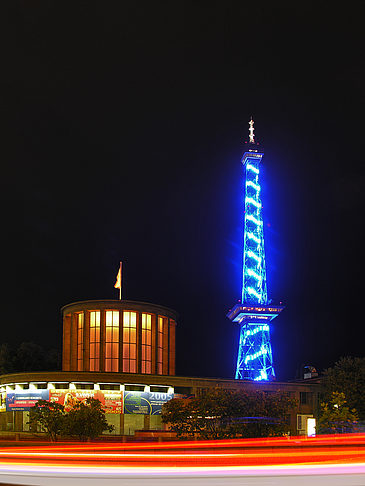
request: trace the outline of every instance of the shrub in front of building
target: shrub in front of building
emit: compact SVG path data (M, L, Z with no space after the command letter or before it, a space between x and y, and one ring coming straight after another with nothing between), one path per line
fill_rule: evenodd
M181 438L222 439L228 438L280 436L288 434L290 428L288 418L290 412L297 404L296 400L290 397L284 392L276 392L268 394L260 391L234 391L215 388L206 392L203 396L190 399L173 399L162 406L162 421Z
M108 424L101 402L93 398L88 398L83 402L77 401L69 412L65 412L65 409L63 405L43 400L39 400L30 410L30 418L29 422L31 429L36 430L39 428L42 432L45 432L51 441L56 441L59 436L72 437L76 437L82 441L96 438L105 431L112 432L115 426Z

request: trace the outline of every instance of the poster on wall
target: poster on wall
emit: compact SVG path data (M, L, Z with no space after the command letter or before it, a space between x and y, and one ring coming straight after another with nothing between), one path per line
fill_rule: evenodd
M51 389L50 392L50 401L64 405L66 412L70 411L78 401L84 402L87 398L94 398L100 401L106 413L121 413L122 409L122 402L121 391L117 390L63 390Z
M0 393L0 412L5 412L6 410L6 393L5 391Z
M173 398L174 398L174 394L163 393L159 392L124 391L124 414L133 414L156 415L161 415L162 405Z
M31 407L33 407L38 400L49 400L49 390L39 390L31 391L27 390L22 392L21 391L17 392L7 393L6 398L6 411L29 411Z

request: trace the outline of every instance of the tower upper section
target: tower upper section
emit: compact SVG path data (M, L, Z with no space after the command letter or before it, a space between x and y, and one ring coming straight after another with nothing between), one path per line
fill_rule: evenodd
M262 208L261 198L260 173L260 165L264 154L254 139L253 119L249 123L250 127L249 132L249 142L247 145L247 151L243 154L242 161L245 171L245 188L244 192L245 196L244 202L245 206L244 215L244 240L243 263L242 294L242 303L263 305L267 304L267 293L265 259Z

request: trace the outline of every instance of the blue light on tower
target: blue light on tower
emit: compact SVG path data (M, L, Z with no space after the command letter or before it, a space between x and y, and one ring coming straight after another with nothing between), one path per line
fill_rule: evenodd
M241 304L237 304L228 314L229 318L240 325L240 332L235 379L259 381L275 379L275 376L270 339L270 328L269 323L282 311L283 307L268 304L266 277L262 207L260 195L261 189L259 180L260 176L260 165L264 154L263 151L255 141L253 119L249 123L249 141L242 160L245 172L245 196L243 246L242 299Z

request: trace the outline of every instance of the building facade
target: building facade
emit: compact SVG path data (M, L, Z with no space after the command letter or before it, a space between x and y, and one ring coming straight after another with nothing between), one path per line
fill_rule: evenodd
M161 422L161 410L164 403L170 399L204 395L206 391L212 388L219 388L225 390L259 390L268 394L280 391L297 400L297 405L288 418L288 431L293 435L304 435L308 432L307 423L309 418L316 417L319 399L319 380L304 380L293 382L262 381L258 382L209 378L168 376L145 374L103 372L64 371L60 372L49 372L16 373L0 376L0 431L17 432L29 432L29 409L40 399L50 400L64 405L66 410L71 407L75 400L84 400L90 396L100 400L106 412L107 422L115 426L112 435L133 435L138 431L158 433L166 428Z

